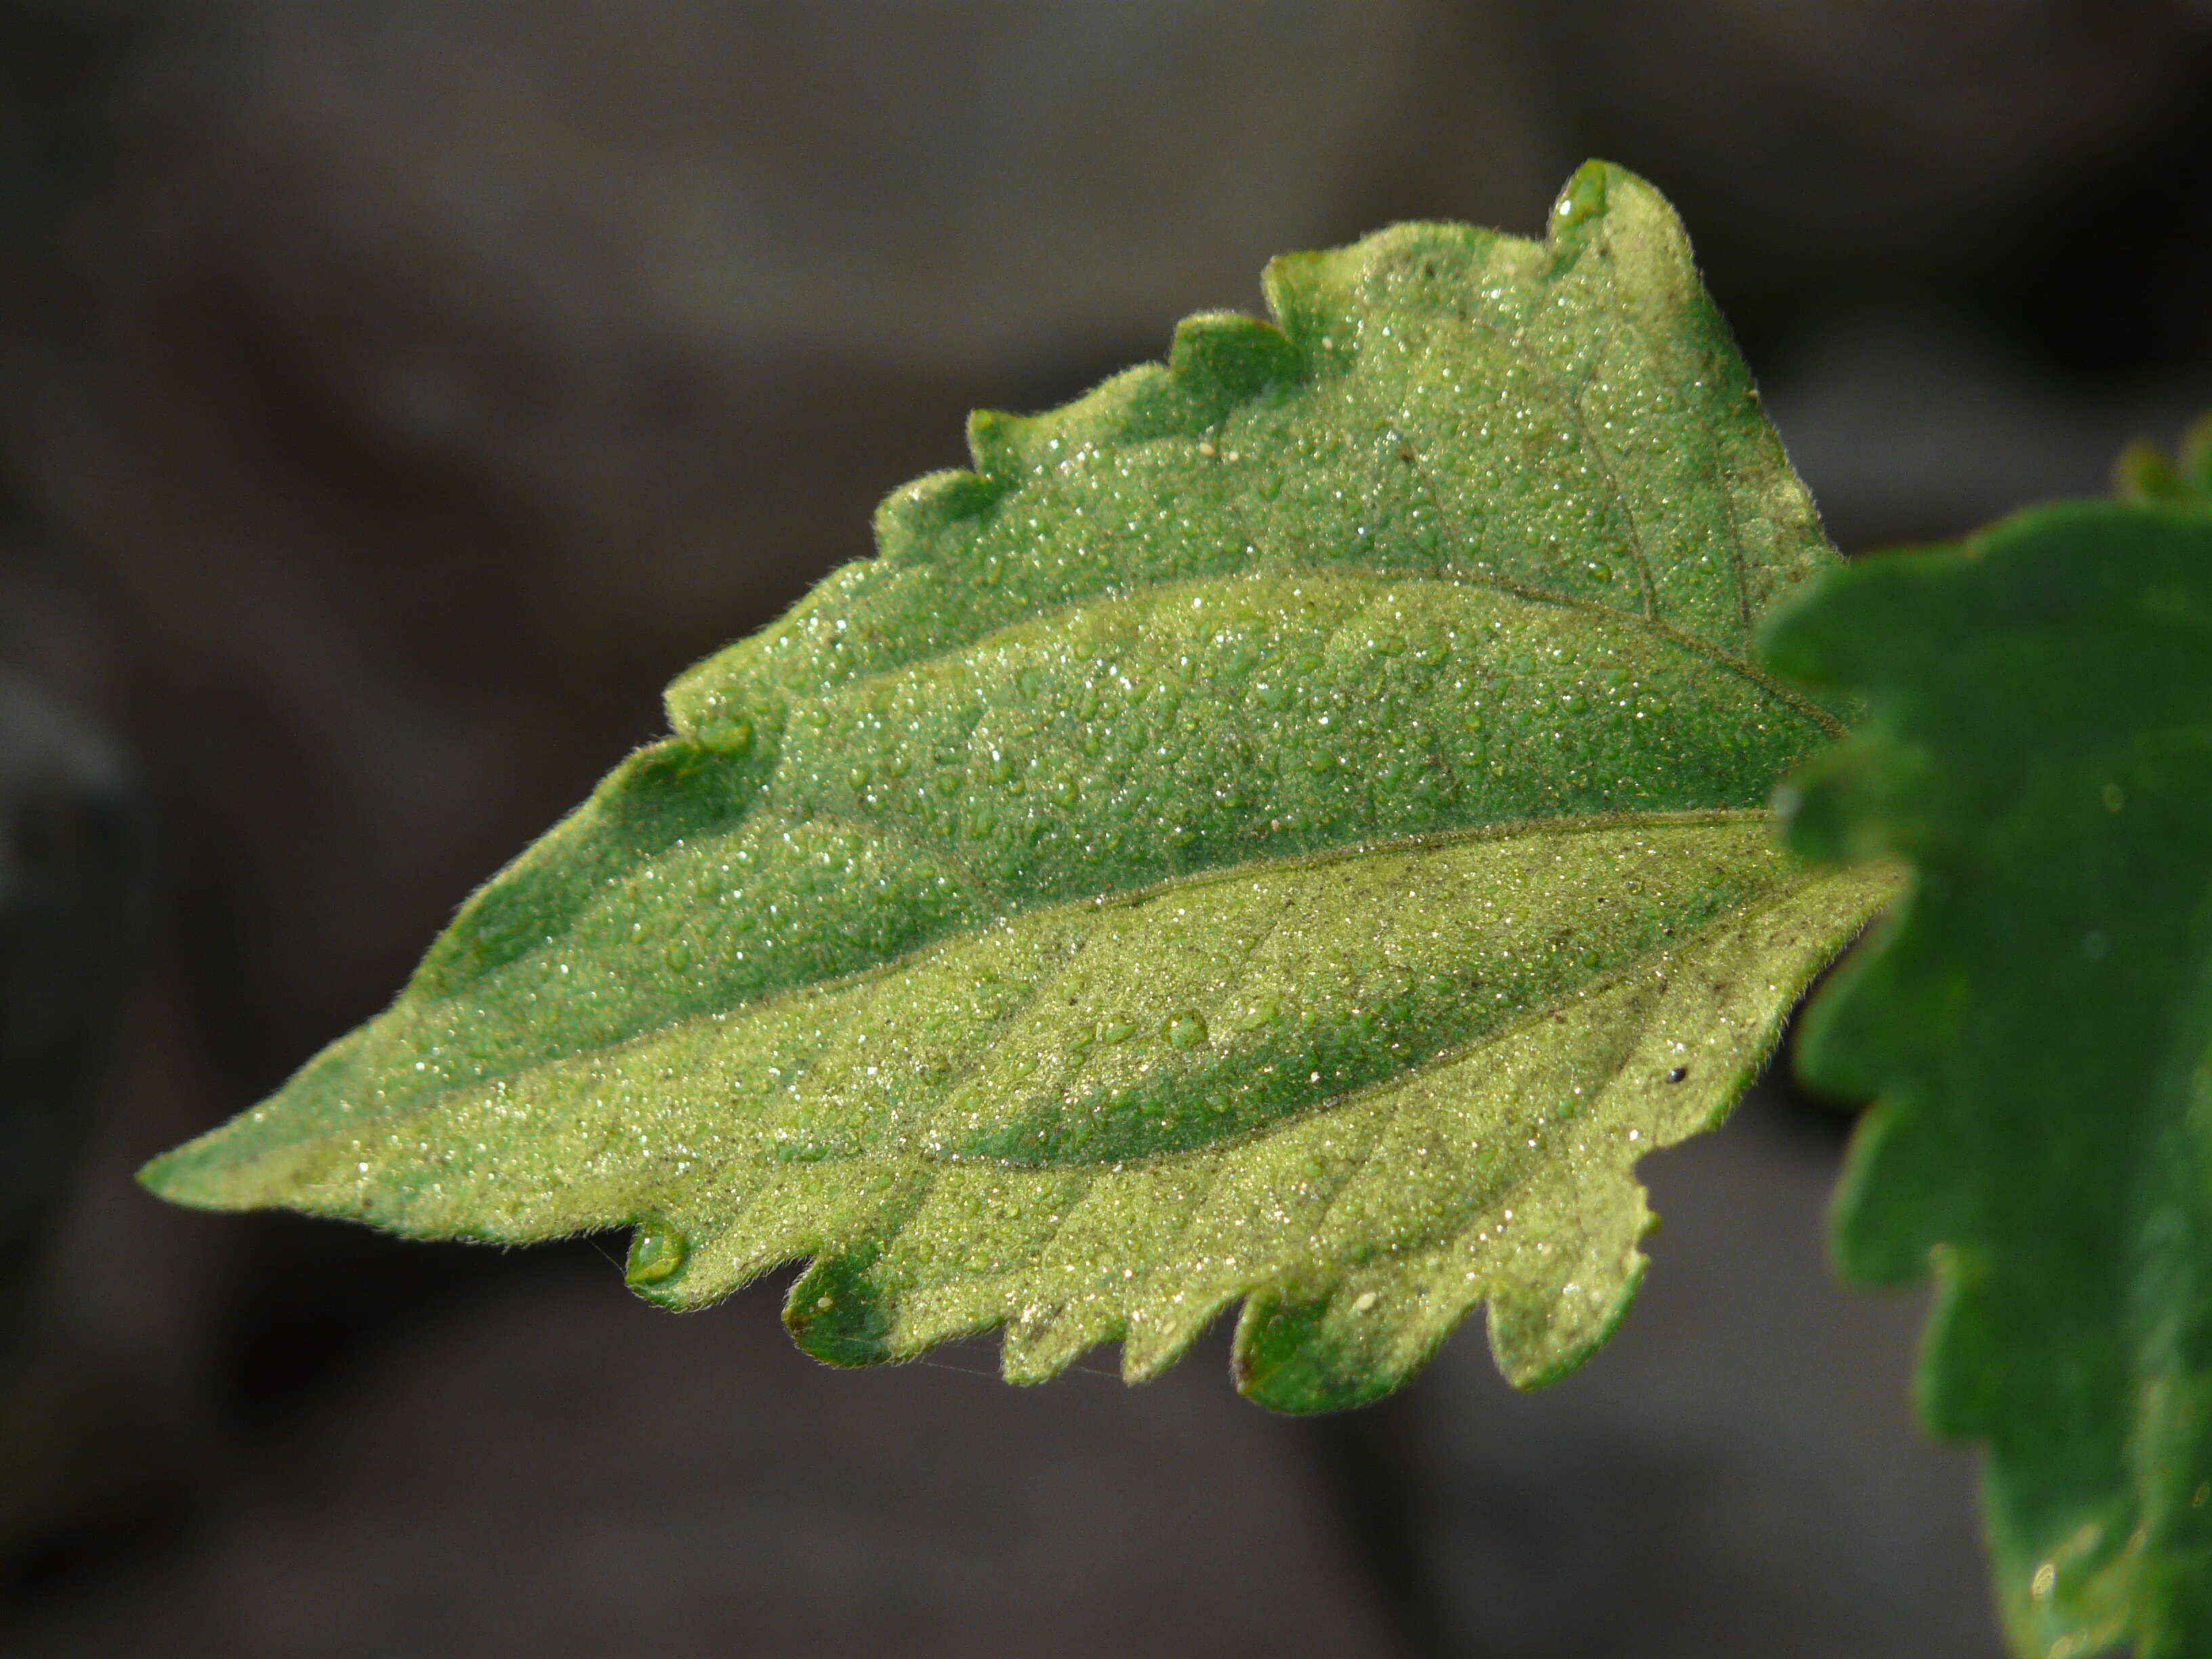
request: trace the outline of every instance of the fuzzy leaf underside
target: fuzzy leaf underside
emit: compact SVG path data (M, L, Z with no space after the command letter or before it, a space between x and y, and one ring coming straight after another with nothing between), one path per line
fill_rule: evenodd
M1805 983L1880 903L1886 878L1814 873L1766 845L1760 818L1774 780L1841 729L1840 709L1782 685L1749 660L1751 631L1774 597L1834 561L1662 199L1632 175L1593 162L1572 179L1540 244L1460 226L1412 225L1268 268L1269 321L1212 314L1183 324L1170 354L1048 416L974 419L975 472L938 474L892 495L878 514L878 557L835 573L782 622L692 670L669 693L674 738L631 757L579 810L471 899L392 1009L310 1063L271 1101L149 1167L156 1190L210 1208L283 1205L428 1235L518 1240L633 1224L632 1284L677 1306L707 1302L780 1261L812 1256L786 1315L811 1352L859 1363L1003 1322L1009 1375L1038 1378L1117 1336L1132 1376L1150 1375L1241 1297L1238 1367L1248 1392L1292 1409L1347 1403L1392 1387L1482 1297L1508 1374L1532 1382L1571 1366L1618 1316L1642 1267L1635 1157L1723 1115Z
M1938 1294L1917 1383L1923 1416L1939 1434L1985 1441L1984 1498L2002 1608L2018 1652L2039 1659L2072 1659L2132 1639L2144 1659L2212 1652L2212 517L2170 507L2080 502L2026 513L1954 552L1887 556L1829 580L1775 622L1770 655L1795 674L1863 691L1871 712L1859 736L1809 766L1794 788L1793 844L1817 856L1908 857L1916 878L1878 950L1853 962L1808 1013L1797 1063L1814 1085L1875 1102L1856 1140L1833 1219L1839 1264L1861 1280L1899 1283L1934 1270Z

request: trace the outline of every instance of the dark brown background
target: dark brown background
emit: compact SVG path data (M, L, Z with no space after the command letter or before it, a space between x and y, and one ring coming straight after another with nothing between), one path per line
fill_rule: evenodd
M0 1646L27 1656L744 1655L1993 1655L1964 1455L1924 1446L1904 1403L1917 1307L1832 1290L1818 1239L1841 1122L1778 1084L1725 1135L1653 1161L1656 1268L1617 1346L1550 1394L1511 1397L1470 1332L1399 1402L1322 1425L1273 1420L1234 1399L1214 1348L1134 1395L1091 1368L1031 1393L992 1382L988 1344L890 1374L827 1373L782 1341L771 1286L682 1321L632 1304L599 1245L513 1255L403 1244L332 1225L167 1212L127 1183L138 1159L243 1106L388 996L458 899L659 724L658 687L866 548L869 507L903 477L954 463L968 407L1039 407L1163 346L1177 315L1255 301L1263 259L1418 215L1538 229L1558 181L1590 152L1638 167L1677 201L1796 459L1847 550L1951 533L2031 498L2096 489L2118 444L2212 402L2212 9L2198 0L1686 0L1664 7L1563 0L1218 0L778 6L690 0L0 0L0 1241L21 1307L0 1358Z

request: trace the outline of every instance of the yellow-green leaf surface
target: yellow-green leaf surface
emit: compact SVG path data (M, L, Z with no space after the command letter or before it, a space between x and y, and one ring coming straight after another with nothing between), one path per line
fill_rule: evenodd
M1917 1383L1924 1418L1938 1433L1986 1442L1984 1501L2000 1600L2017 1652L2029 1659L2075 1659L2132 1640L2142 1659L2192 1659L2212 1651L2212 516L2170 506L2078 502L2025 513L1954 552L1889 556L1838 574L1775 622L1773 656L1797 673L1863 690L1870 711L1862 735L1811 764L1798 781L1792 840L1821 855L1911 858L1914 886L1879 949L1849 964L1808 1012L1797 1060L1810 1081L1875 1104L1856 1138L1835 1214L1836 1253L1847 1273L1874 1283L1936 1277L1937 1298Z
M1810 870L1769 843L1763 804L1784 769L1840 729L1835 711L1767 678L1747 659L1751 630L1775 596L1834 561L1662 200L1632 175L1594 162L1573 179L1541 243L1456 225L1410 225L1268 268L1270 321L1207 314L1182 325L1170 354L1048 416L974 417L975 472L936 474L891 495L878 515L878 557L836 573L783 622L690 671L670 691L673 738L631 757L583 807L472 898L391 1011L315 1059L274 1099L149 1168L157 1191L211 1208L283 1205L425 1235L513 1241L632 1224L631 1284L672 1306L703 1304L780 1261L811 1256L786 1316L811 1352L857 1364L1003 1324L1009 1375L1040 1378L1114 1338L1132 1377L1152 1374L1242 1298L1237 1364L1248 1392L1286 1409L1349 1404L1393 1387L1481 1300L1507 1374L1532 1383L1572 1366L1620 1316L1643 1265L1636 1158L1723 1116L1805 984L1881 900L1881 877Z

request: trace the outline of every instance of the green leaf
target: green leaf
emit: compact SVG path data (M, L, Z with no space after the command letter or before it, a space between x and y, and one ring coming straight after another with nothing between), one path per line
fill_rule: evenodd
M631 757L581 809L473 897L392 1011L318 1057L270 1103L149 1167L156 1191L213 1208L280 1204L428 1235L514 1241L632 1224L631 1284L673 1307L706 1304L781 1261L811 1256L786 1316L811 1352L857 1364L1003 1323L1007 1374L1037 1379L1115 1337L1130 1376L1151 1376L1239 1298L1242 1386L1285 1409L1349 1404L1395 1386L1483 1298L1508 1375L1534 1383L1575 1364L1620 1315L1643 1265L1638 1156L1719 1120L1768 1050L1793 998L1881 900L1884 878L1812 871L1771 845L1761 809L1782 771L1840 728L1836 709L1782 686L1747 660L1751 628L1775 595L1833 560L1662 200L1632 175L1595 163L1576 174L1541 244L1454 225L1402 225L1343 251L1278 259L1265 277L1274 322L1211 314L1182 324L1167 363L1133 369L1052 415L973 418L975 471L925 477L879 510L878 559L836 572L784 621L679 678L668 698L676 737Z
M1794 782L1793 843L1821 857L1905 856L1917 877L1876 951L1853 960L1808 1013L1797 1064L1815 1085L1876 1103L1859 1131L1835 1211L1835 1250L1849 1275L1881 1284L1936 1274L1936 1302L1917 1385L1923 1415L1938 1434L1987 1442L1985 1502L2002 1609L2021 1655L2084 1656L2132 1637L2145 1657L2212 1653L2212 519L2157 506L2076 502L2023 514L1955 552L1886 556L1826 580L1773 623L1770 659L1806 679L1863 690L1872 711L1862 732Z

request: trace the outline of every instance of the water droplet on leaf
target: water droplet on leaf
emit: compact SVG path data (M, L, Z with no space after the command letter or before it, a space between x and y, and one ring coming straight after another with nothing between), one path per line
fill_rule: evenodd
M634 1286L659 1285L675 1277L684 1267L689 1253L689 1243L682 1233L656 1226L641 1225L632 1237L626 1271L626 1281Z
M1164 1035L1170 1046L1181 1050L1188 1050L1206 1042L1208 1036L1207 1027L1202 1017L1194 1011L1187 1011L1175 1015L1165 1024Z

